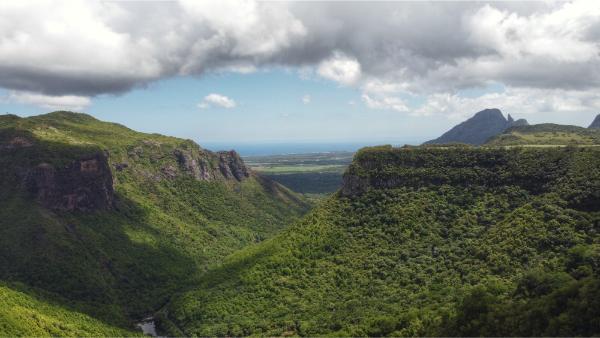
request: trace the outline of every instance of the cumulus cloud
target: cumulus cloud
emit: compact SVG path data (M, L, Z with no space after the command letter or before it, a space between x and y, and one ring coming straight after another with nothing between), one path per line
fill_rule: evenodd
M203 100L197 106L202 109L208 108L214 106L228 109L236 107L236 102L232 99L226 96L214 93L212 93L206 96L205 96Z
M30 104L54 110L82 110L90 104L90 98L81 96L70 95L56 96L51 96L35 93L19 91L10 91L7 98L7 102L15 102L23 104Z
M364 104L375 109L388 109L423 114L431 113L445 101L450 107L459 90L486 86L492 83L501 83L510 91L507 96L514 97L518 91L530 96L538 93L571 95L589 110L594 106L585 106L600 88L600 2L584 0L561 2L391 2L387 3L291 2L265 2L249 0L146 2L31 0L33 1L0 1L0 88L55 97L71 96L84 98L109 93L122 93L160 79L181 75L201 75L207 72L252 72L262 67L281 66L298 68L305 74L313 74L346 86L355 86L362 91ZM429 97L422 109L407 106L400 98L404 95L420 95ZM555 108L565 109L569 105L555 104Z
M59 1L55 0L35 0L31 1L0 1L0 86L9 89L33 91L51 95L95 95L107 93L120 93L165 77L190 74L197 75L207 71L231 70L241 72L249 72L272 59L306 33L303 24L291 15L284 4L265 4L246 0L154 2L113 2L94 0Z
M551 90L543 89L522 88L518 89L510 88L502 92L487 93L476 97L464 97L455 94L439 93L428 96L424 104L411 113L417 115L424 115L443 114L453 119L461 120L480 110L487 108L500 107L504 111L510 113L516 113L524 117L529 114L553 112L576 112L590 110L600 111L600 98L595 92L555 89Z
M367 107L374 109L381 109L392 110L400 112L405 112L409 111L409 109L402 99L397 97L384 96L384 97L377 98L369 96L369 94L363 94L361 98Z
M343 85L353 85L360 79L361 73L361 67L359 62L354 58L349 57L338 51L337 51L330 57L319 64L317 72L320 76L337 82Z

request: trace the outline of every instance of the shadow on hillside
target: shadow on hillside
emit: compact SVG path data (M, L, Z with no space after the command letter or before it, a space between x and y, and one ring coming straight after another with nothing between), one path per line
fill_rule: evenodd
M301 205L305 212L310 209L310 205L305 201L301 199L296 195L291 192L287 187L264 175L260 174L253 175L265 191L274 196L276 196L285 201L291 201L296 204Z
M134 202L117 194L116 210L91 213L54 213L32 204L31 200L17 196L9 201L0 201L4 206L0 210L0 265L0 283L4 282L17 290L56 305L87 314L112 325L131 328L131 320L144 317L157 310L167 302L171 294L189 282L199 268L199 263L184 255L181 250L166 241L157 241L161 233L149 224L148 212ZM28 209L27 215L22 214Z

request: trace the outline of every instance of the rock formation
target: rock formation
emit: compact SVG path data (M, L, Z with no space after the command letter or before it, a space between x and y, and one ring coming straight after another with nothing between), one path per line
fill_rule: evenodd
M114 195L113 186L113 181L107 158L102 152L72 162L64 167L55 166L48 163L42 163L27 170L24 181L27 192L36 198L39 203L49 209L65 211L82 211L107 210L112 208Z
M477 113L469 119L459 124L438 138L424 143L427 144L465 143L475 145L480 145L486 142L488 139L501 133L510 127L528 125L528 122L524 119L520 119L515 122L509 113L508 119L503 116L502 112L498 109L486 109Z
M234 151L221 151L216 153L199 148L197 145L193 148L189 149L175 149L174 154L181 169L199 180L210 181L222 179L228 180L233 179L238 181L242 181L250 175L249 169L245 165L240 156Z
M223 176L227 179L235 178L236 180L241 181L249 176L249 172L243 161L239 155L233 150L229 151L222 151L218 152L219 158L219 167L221 172Z

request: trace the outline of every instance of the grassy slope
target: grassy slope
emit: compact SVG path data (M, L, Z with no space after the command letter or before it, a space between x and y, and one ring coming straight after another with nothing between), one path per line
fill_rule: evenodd
M97 336L130 336L139 335L138 333L108 325L100 321L82 313L67 309L60 305L52 304L52 300L47 300L40 296L34 297L31 290L25 292L17 290L7 285L0 284L0 335L5 336L74 336L78 337Z
M218 263L227 255L238 249L270 237L303 213L308 206L287 189L257 176L252 176L241 183L228 181L200 182L186 175L171 179L157 179L163 166L178 166L173 155L173 149L195 147L190 141L153 134L138 133L119 125L98 121L86 115L63 112L58 112L24 119L10 116L0 117L0 130L5 137L12 137L17 133L35 139L36 145L0 157L0 166L4 179L0 180L0 278L20 282L56 294L71 307L86 312L114 325L128 327L133 319L140 318L157 309L168 300L169 294L192 282L209 267ZM111 165L125 162L130 165L123 171L113 170L116 198L116 210L107 212L79 213L52 212L38 206L20 191L11 174L16 167L45 162L60 165L68 163L78 156L98 149L109 152Z
M581 127L564 125L550 124L539 124L537 125L523 126L510 128L503 133L492 138L486 144L492 146L532 145L600 145L600 131Z
M373 335L439 335L520 334L524 335L597 334L600 324L590 321L591 328L562 326L566 331L548 329L553 318L599 318L597 307L587 307L573 292L580 283L586 284L588 294L594 294L594 282L584 282L598 273L595 263L583 263L573 259L573 251L584 250L599 244L600 151L593 149L479 149L463 148L402 150L387 148L360 151L350 172L370 179L402 178L396 188L369 190L362 195L348 198L332 197L283 233L259 245L234 253L223 266L208 273L197 288L173 300L168 307L168 323L187 335L311 335L338 334L348 336ZM515 298L517 288L529 290L523 281L531 270L535 276L563 272L562 280L538 298L531 291L528 297ZM491 304L469 303L482 288L488 290L504 308L492 310ZM507 313L521 314L524 307L543 317L522 324L527 315L517 316L502 330ZM563 313L568 307L543 307L550 301L581 305L570 313ZM476 317L473 313L483 316L489 312L506 316ZM486 331L480 327L490 318L492 323ZM534 279L532 288L544 284ZM533 322L540 328L526 327Z

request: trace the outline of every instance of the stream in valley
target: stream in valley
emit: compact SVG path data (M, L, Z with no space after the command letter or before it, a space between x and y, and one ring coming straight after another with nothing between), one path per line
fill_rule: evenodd
M143 332L143 334L154 337L159 337L157 334L154 319L153 317L147 317L140 322L135 325Z

